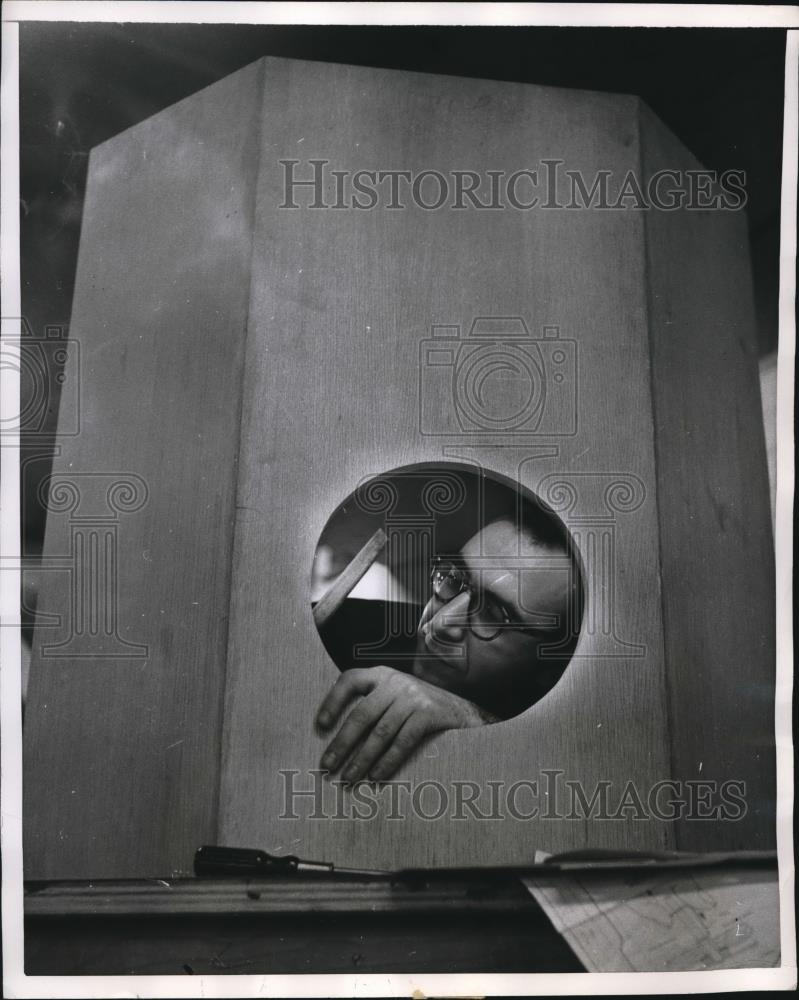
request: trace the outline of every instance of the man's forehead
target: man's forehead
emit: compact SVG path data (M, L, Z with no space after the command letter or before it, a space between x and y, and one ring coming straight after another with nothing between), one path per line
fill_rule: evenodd
M571 591L573 563L564 550L544 546L519 531L511 520L489 524L469 540L460 551L469 574L486 589L509 605L522 611L525 618L530 614L562 609L562 603Z
M473 535L463 546L461 552L465 558L470 559L477 557L520 557L523 562L532 566L541 558L565 557L565 552L561 549L545 546L535 540L521 527L509 518L495 521L485 526Z

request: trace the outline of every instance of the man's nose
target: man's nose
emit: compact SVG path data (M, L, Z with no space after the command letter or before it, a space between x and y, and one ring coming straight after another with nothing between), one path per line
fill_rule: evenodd
M470 594L465 591L442 606L431 618L429 624L429 629L433 638L446 642L460 642L464 637L470 600Z

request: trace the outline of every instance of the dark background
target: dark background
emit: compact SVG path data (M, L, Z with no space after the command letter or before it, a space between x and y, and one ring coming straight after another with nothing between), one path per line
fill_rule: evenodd
M21 236L23 313L36 337L49 325L69 325L88 157L90 148L261 56L271 55L638 94L709 170L745 170L760 354L769 354L777 345L780 183L781 176L785 31L773 29L652 29L377 27L27 23L20 28L21 156ZM37 483L48 470L46 461L31 462L24 471L23 553L34 557L41 549L44 517L34 498ZM55 404L46 429L55 428Z

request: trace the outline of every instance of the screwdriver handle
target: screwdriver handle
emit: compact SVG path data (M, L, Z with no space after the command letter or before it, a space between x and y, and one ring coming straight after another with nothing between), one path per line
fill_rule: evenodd
M246 876L263 876L291 874L296 872L300 863L296 856L273 856L262 850L243 848L234 848L206 845L197 849L194 858L194 873L199 876L225 877Z

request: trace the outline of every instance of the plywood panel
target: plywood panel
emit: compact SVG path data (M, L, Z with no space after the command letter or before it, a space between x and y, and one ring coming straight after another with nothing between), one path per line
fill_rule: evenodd
M522 716L498 726L446 734L429 745L399 776L410 781L437 780L452 794L453 780L493 782L538 781L542 814L547 768L582 783L589 797L600 781L610 782L617 798L631 778L644 790L669 775L658 567L654 448L649 372L643 220L637 212L426 210L283 209L283 159L298 159L305 178L312 158L328 161L330 170L457 170L522 169L555 154L590 177L602 168L621 175L638 160L636 103L634 99L481 81L268 60L240 462L219 839L362 866L497 863L529 861L536 851L612 845L651 850L671 843L668 823L536 818L498 821L388 820L386 808L372 821L280 819L287 769L298 787L308 787L324 745L313 729L313 713L337 674L321 645L310 616L309 574L316 542L329 514L366 476L410 463L448 459L482 463L489 469L562 499L564 473L573 474L578 505L564 511L584 545L595 545L610 514L616 541L616 635L585 634L574 663L555 692ZM457 324L465 332L475 316L523 316L536 337L549 324L578 345L577 433L560 437L564 422L521 437L422 434L420 402L430 403L425 421L451 421L452 398L443 393L428 400L418 354L432 324ZM603 497L616 481L634 485L627 513L605 509ZM532 808L523 792L518 808Z
M735 794L746 803L746 815L736 803L733 822L679 821L679 846L688 850L774 847L776 806L774 711L775 683L774 564L765 445L760 403L746 216L738 210L651 212L647 218L647 258L649 271L654 405L657 424L657 481L673 776L680 781L736 782ZM647 175L678 161L688 170L702 170L647 108L642 108L644 167Z
M603 782L615 813L632 781L642 800L663 780L693 778L695 757L713 777L742 775L757 786L769 740L767 693L757 702L754 724L734 714L742 684L754 699L769 671L768 544L759 526L761 445L751 431L759 411L749 337L744 265L724 220L619 210L451 207L454 173L539 170L553 157L588 181L607 170L617 187L627 172L695 164L641 119L636 98L267 58L121 135L93 153L72 329L87 362L82 431L57 460L46 546L50 566L38 609L64 616L60 629L40 623L35 645L61 646L33 662L26 726L26 865L29 878L153 877L189 871L194 848L212 839L362 867L523 863L540 850L614 846L648 851L676 844L671 821L637 818L634 803L610 821L574 812L565 782L578 782L588 800ZM320 784L323 810L343 818L309 818L314 796L294 801L295 818L283 818L286 783L308 789L326 741L312 728L316 707L338 675L312 623L310 577L315 545L330 514L366 477L410 464L443 462L482 468L537 492L559 512L575 539L589 581L586 620L574 660L551 695L515 720L435 738L398 775L406 783L439 782L448 806L437 821L413 816L409 791L383 798L371 821L352 819L352 797ZM538 350L548 392L540 423L500 433L457 420L452 374L428 364L433 339L455 354L478 316L522 320L529 330L522 351ZM348 185L357 171L439 171L450 186L447 204L433 211L417 205L402 184L404 208L388 208L386 183L372 209L307 207L313 199L339 202L336 174ZM92 587L72 588L77 556L95 559L108 544L116 562L95 562L118 587L113 628L99 627ZM730 834L709 823L698 836L680 831L680 847L760 846L764 827L756 817ZM476 783L483 812L498 795L500 820L455 819L458 781ZM285 161L305 180L325 160L322 196L305 187L286 208ZM760 568L753 599L756 627L732 631L753 564ZM747 521L736 498L746 482L754 492ZM738 718L753 746L740 749L733 740ZM566 382L554 380L555 349L562 350ZM514 817L507 796L515 781L523 785ZM421 807L433 812L438 796L430 784ZM738 685L719 680L733 658Z
M71 331L83 350L81 434L64 445L52 480L39 611L62 615L61 628L39 627L35 635L25 733L25 865L28 878L127 876L190 871L191 851L215 829L243 342L247 322L250 240L256 158L259 67L253 66L171 108L92 151ZM106 619L113 605L117 625ZM73 583L78 604L70 608Z

